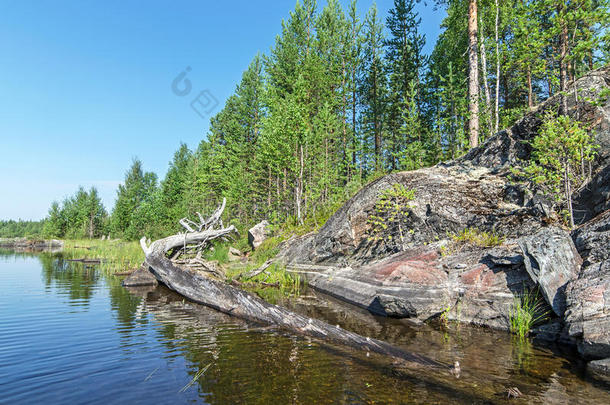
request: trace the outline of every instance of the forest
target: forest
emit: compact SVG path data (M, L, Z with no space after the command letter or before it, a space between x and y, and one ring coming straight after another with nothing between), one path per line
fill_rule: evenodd
M118 189L114 207L107 212L93 187L89 192L81 188L72 196L51 205L47 218L37 224L0 223L0 237L19 227L45 237L90 238L109 235L113 238L136 239L144 235L153 238L175 233L179 218L212 211L223 198L227 198L226 217L240 229L266 218L275 226L314 229L366 183L392 171L414 170L458 157L510 125L547 97L558 94L564 99L579 96L566 93L568 83L590 71L606 64L610 57L609 0L438 0L434 6L447 12L442 31L430 55L424 53L425 38L414 0L395 0L388 16L380 16L375 3L362 12L354 0L344 10L338 0L329 0L323 8L313 0L301 0L285 20L270 52L255 56L221 111L211 119L209 132L194 151L183 144L175 152L164 179L144 170L141 160L134 159Z

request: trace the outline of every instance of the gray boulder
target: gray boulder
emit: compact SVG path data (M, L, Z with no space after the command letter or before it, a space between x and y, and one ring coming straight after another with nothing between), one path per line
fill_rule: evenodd
M147 265L143 264L143 265L123 280L122 285L125 287L154 286L158 285L158 282L154 275L149 271Z
M566 290L567 298L567 308L565 319L570 335L579 340L578 346L579 350L585 357L600 359L610 357L610 211L606 211L573 232L573 237L576 247L584 260L578 279L570 282Z
M248 234L248 240L252 248L255 249L259 247L263 242L263 241L267 239L270 234L270 225L268 221L264 220L249 229Z
M586 187L576 193L574 197L574 219L576 224L581 224L591 219L610 208L610 164L593 177Z
M582 261L569 234L561 228L541 228L536 234L519 239L518 244L523 253L526 270L534 282L539 285L546 300L557 315L563 316L566 308L566 301L565 290L568 282L577 278Z
M243 256L242 252L235 248L234 247L230 247L228 253L227 253L229 262L230 261L233 262L241 260Z

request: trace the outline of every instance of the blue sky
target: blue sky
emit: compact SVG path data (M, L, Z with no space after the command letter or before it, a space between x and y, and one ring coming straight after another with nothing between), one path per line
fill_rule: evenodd
M201 91L207 90L221 103L210 115L218 111L233 91L247 65L257 52L268 53L280 31L282 19L287 18L297 1L114 1L49 1L0 0L0 186L0 218L40 219L46 215L50 203L72 194L79 185L97 187L107 209L112 208L117 188L134 156L141 159L146 170L156 172L162 179L175 150L182 141L194 149L205 136L209 125L209 116L202 118L190 107L190 101ZM444 13L420 2L418 9L422 18L422 32L426 34L428 53L436 40ZM193 89L189 96L178 97L171 90L172 80L188 66L192 70L187 74ZM392 1L378 1L379 14L385 19ZM363 15L372 2L360 0L359 7Z

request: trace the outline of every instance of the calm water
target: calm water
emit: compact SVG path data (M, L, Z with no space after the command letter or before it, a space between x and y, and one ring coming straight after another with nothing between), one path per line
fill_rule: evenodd
M58 254L20 254L0 251L0 404L38 403L95 404L129 403L294 404L506 403L506 387L517 386L525 396L510 403L581 403L610 404L610 387L585 378L583 366L572 354L524 343L519 344L506 334L462 326L445 330L428 326L412 327L402 321L382 319L309 292L305 297L288 304L297 310L369 336L380 338L447 364L459 359L463 372L458 380L445 369L394 363L391 359L328 345L243 322L198 305L191 304L164 288L127 290L120 286L120 278L102 274L96 268L66 261ZM194 384L188 385L196 374L207 366L206 371Z

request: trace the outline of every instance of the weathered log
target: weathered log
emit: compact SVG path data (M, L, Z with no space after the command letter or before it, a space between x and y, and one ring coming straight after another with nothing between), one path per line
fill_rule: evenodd
M233 287L225 283L210 279L199 273L183 269L175 265L162 253L158 251L154 251L146 255L146 262L157 279L171 289L193 301L210 307L222 312L253 322L276 326L290 332L312 337L366 351L390 356L407 361L426 365L443 366L440 363L413 353L409 353L382 341L362 336L357 334L315 319L305 317L279 306L270 304L248 292Z
M84 258L80 258L78 259L66 259L67 261L84 263L85 264L98 264L102 262L102 260L100 259L92 259Z
M223 198L222 204L216 210L211 217L206 220L198 212L197 214L200 220L199 224L186 218L182 218L179 222L187 231L184 233L170 236L147 244L146 236L141 238L140 244L145 254L147 255L153 252L166 253L177 248L182 248L182 250L176 250L172 256L173 260L177 259L181 252L186 251L188 245L196 245L197 251L206 248L209 241L220 238L224 238L233 233L237 233L237 229L232 225L226 228L222 228L222 222L220 218L226 205L226 199ZM214 226L220 222L220 229L214 229ZM197 227L197 232L193 227Z

